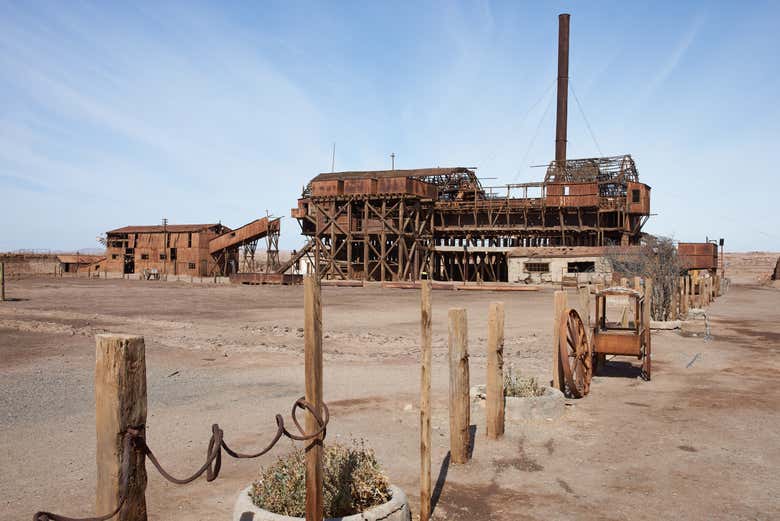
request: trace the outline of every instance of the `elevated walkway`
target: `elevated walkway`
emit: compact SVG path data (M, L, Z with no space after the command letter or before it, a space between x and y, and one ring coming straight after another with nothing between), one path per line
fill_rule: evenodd
M223 234L216 237L209 242L209 251L212 256L216 256L229 249L237 247L247 243L253 242L272 234L278 234L280 230L280 218L270 219L266 217L255 220L235 230Z

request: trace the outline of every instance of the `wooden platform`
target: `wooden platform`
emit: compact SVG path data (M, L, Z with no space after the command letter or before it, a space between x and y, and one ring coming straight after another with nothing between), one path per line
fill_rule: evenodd
M302 284L302 275L271 273L239 273L230 276L230 282L234 284L239 284L256 285L267 284L279 285Z

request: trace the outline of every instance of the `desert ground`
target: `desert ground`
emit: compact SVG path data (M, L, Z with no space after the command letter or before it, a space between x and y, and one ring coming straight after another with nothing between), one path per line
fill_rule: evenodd
M564 417L553 421L509 423L502 441L486 440L484 410L475 405L472 415L475 430L472 461L464 465L448 464L447 309L464 306L468 311L471 385L484 383L488 303L502 300L506 307L505 361L522 374L550 381L552 353L553 288L535 292L434 292L433 453L435 520L661 519L726 519L767 520L780 518L780 288L761 282L752 272L735 278L728 292L709 307L712 337L684 336L674 330L653 333L653 381L639 380L637 360L612 360L605 374L595 378L587 398L567 401ZM141 334L146 340L149 408L148 441L164 465L177 475L189 474L202 464L212 423L220 423L229 444L246 451L263 446L275 430L274 414L288 414L292 402L303 393L303 291L301 287L241 286L200 286L177 282L30 278L9 281L7 293L14 301L0 303L0 520L22 520L43 509L78 517L92 515L95 480L95 426L93 385L95 334L106 332ZM332 414L326 442L363 438L374 449L391 480L407 492L414 512L419 512L419 293L414 290L324 287L323 291L325 370L324 393ZM187 486L170 485L148 464L147 500L150 519L228 520L237 493L257 476L260 468L288 450L293 442L285 441L259 460L224 460L220 478L209 484L202 478Z

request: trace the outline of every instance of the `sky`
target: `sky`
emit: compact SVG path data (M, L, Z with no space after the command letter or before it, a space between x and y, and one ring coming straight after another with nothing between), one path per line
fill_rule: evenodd
M518 2L170 2L0 2L0 251L24 249L69 250L99 247L96 238L108 230L132 224L221 222L235 228L267 213L283 217L281 248L298 248L304 241L290 212L304 185L317 173L329 171L334 142L336 170L387 169L394 152L396 168L474 166L489 185L541 180L554 152L555 94L558 13L571 12L571 44L568 157L632 154L643 181L652 187L652 213L644 231L688 242L724 237L727 251L780 251L775 156L780 133L779 2Z

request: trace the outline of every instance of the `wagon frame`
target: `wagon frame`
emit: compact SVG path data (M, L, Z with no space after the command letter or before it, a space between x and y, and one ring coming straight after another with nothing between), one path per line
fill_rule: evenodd
M644 380L651 380L651 348L649 314L649 309L644 295L635 289L620 287L613 287L595 292L595 324L593 328L592 345L594 361L594 369L597 371L603 367L607 355L628 356L635 356L642 361L641 375ZM627 325L606 321L606 314L607 301L609 297L628 297L633 303L634 312L633 321L629 321Z
M579 398L583 397L589 393L591 378L605 363L607 355L626 356L635 356L642 361L641 377L646 380L651 379L651 347L649 302L639 290L622 287L612 287L595 292L595 324L591 331L587 330L577 310L571 308L563 310L558 333L558 359L562 377L561 390L568 396ZM619 322L608 322L606 318L607 301L609 297L628 297L633 303L634 314L633 321L628 320L626 326Z

